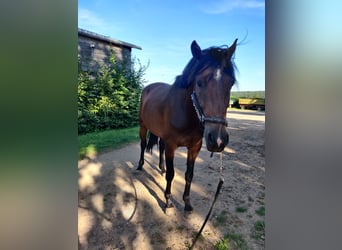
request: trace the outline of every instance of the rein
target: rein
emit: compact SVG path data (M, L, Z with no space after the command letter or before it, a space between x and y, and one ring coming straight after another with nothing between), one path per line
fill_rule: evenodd
M205 116L202 109L199 104L196 93L194 91L191 95L191 99L197 115L199 120L202 125L203 126L205 122L216 123L221 124L227 127L228 125L226 119L217 117L211 117Z
M222 151L220 154L220 179L217 188L214 198L214 199L206 217L202 225L202 226L199 231L196 235L190 248L190 250L192 250L193 249L207 222L211 214L214 204L215 204L221 189L224 181L223 174L223 166L222 155Z

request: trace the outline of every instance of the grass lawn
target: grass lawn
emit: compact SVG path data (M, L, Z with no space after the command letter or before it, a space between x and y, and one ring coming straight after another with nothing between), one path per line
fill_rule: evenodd
M139 141L139 126L136 127L121 129L110 130L90 133L83 135L78 136L78 158L81 159L87 156L92 156L90 155L98 154L107 150L113 149L121 147L126 144Z

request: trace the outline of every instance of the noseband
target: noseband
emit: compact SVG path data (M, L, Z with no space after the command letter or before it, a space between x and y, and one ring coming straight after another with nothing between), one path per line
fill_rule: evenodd
M208 117L204 114L202 109L199 104L196 93L194 91L191 95L192 102L199 120L203 127L205 122L216 123L221 124L227 127L228 125L226 119L217 117Z

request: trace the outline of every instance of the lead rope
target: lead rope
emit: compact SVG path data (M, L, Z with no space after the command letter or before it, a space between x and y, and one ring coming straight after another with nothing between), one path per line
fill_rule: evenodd
M222 184L224 182L223 171L223 162L222 155L223 155L221 151L220 156L220 180L222 180Z
M196 236L190 248L190 250L191 250L194 248L195 244L197 241L210 216L211 213L214 205L215 204L221 189L224 181L223 174L223 166L222 155L222 151L220 154L220 178L215 195L213 202L205 219L202 225L202 226L199 231L196 235ZM212 154L211 155L212 157Z

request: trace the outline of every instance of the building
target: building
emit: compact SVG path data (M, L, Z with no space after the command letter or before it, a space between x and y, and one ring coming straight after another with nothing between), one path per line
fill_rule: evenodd
M136 45L125 42L118 40L89 31L79 28L78 29L78 56L79 64L82 70L96 71L100 66L109 63L110 54L113 52L117 61L122 62L126 60L129 62L131 61L131 54L132 48L141 50L142 48Z

